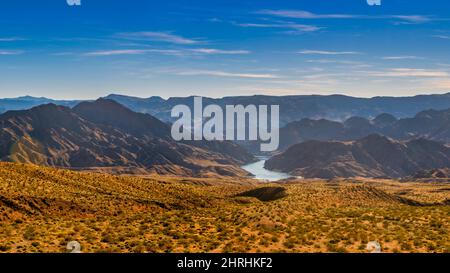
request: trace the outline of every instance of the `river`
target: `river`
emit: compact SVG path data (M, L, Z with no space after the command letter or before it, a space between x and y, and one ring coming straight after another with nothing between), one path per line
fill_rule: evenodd
M268 158L264 157L258 157L259 161L246 165L242 166L243 169L254 175L254 178L259 180L270 181L276 181L292 177L292 176L286 173L276 172L265 169L264 166L265 163Z

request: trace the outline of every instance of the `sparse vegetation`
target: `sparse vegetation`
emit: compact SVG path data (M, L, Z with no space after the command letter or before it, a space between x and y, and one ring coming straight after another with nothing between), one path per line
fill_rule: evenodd
M285 184L259 185L251 180L231 178L185 178L157 176L115 176L103 174L85 173L19 164L0 163L0 252L64 252L69 241L81 242L82 252L367 252L366 246L369 241L378 241L384 252L450 252L450 207L446 201L450 199L449 183L434 183L399 182L390 180L336 180L332 181L314 180L297 181ZM266 187L285 193L274 200L262 201L243 193Z

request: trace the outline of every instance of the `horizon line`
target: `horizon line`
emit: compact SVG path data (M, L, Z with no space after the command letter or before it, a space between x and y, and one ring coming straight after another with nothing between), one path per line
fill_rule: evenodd
M200 97L210 99L221 99L237 97L291 97L312 96L323 97L340 96L361 99L388 98L404 98L422 96L429 96L450 95L450 91L445 91L442 93L431 93L429 94L421 93L405 96L373 96L369 97L348 95L343 93L319 94L313 93L309 94L277 95L263 94L243 95L231 96L213 97L197 95L179 96L168 97L166 98L157 95L148 97L144 97L131 95L120 93L110 93L104 96L93 98L76 99L64 98L59 99L50 97L42 96L38 96L26 95L14 97L4 97L0 98L0 100L15 100L28 98L33 99L45 99L57 101L94 101L102 98L106 98L110 96L121 96L125 97L141 99L160 98L165 101L176 98L183 98Z

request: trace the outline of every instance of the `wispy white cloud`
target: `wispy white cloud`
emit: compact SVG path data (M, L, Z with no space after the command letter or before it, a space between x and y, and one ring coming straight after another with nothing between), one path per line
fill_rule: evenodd
M347 64L352 64L356 63L352 61L339 60L321 59L318 59L314 60L308 60L305 62L309 63L326 64L336 63Z
M306 11L300 10L262 10L257 12L259 14L276 16L289 18L306 19L342 19L357 18L358 16L359 15L341 14L317 14Z
M316 59L314 60L309 60L305 61L308 63L323 64L331 64L342 65L351 66L354 68L364 68L371 67L371 65L361 62L357 61L345 60L340 60L320 59Z
M371 72L367 73L371 76L382 77L409 77L426 78L430 78L449 77L449 73L445 71L433 70L423 69L401 68L393 68L395 69L390 69L386 71L378 72Z
M204 76L225 77L244 78L255 79L273 79L280 78L276 75L270 74L265 74L243 73L234 73L222 71L208 70L189 70L185 71L179 71L175 72L176 75L187 76Z
M173 34L170 32L162 32L146 31L144 32L135 32L121 33L117 34L118 37L128 39L134 40L151 41L164 42L176 44L189 45L200 43L201 41L195 39L187 38L177 35Z
M450 36L446 35L434 35L431 37L436 38L448 40L450 39Z
M174 55L181 54L181 51L175 50L169 50L149 49L124 49L120 50L110 50L94 51L83 54L83 55L88 56L105 56L126 55L141 55L149 53L158 53L170 55Z
M238 86L236 89L240 91L240 94L257 95L281 96L291 95L310 94L312 93L309 93L311 89L310 87L306 88L296 87L285 87L287 88L279 87L257 86L253 86L245 85L243 86Z
M26 40L25 38L17 37L0 37L0 42L9 42L22 41Z
M236 55L249 54L252 52L245 50L226 50L211 48L199 48L195 49L131 49L109 50L102 50L89 52L82 54L85 56L105 56L128 55L140 55L154 53L173 56L179 56L202 55Z
M209 19L206 21L214 23L219 23L223 22L223 20L219 18L215 17Z
M385 56L387 57L382 57L383 60L420 60L424 59L423 57L413 56Z
M191 49L190 51L194 52L194 53L207 54L215 55L215 54L219 55L223 54L224 55L233 55L250 54L251 52L247 50L225 50L209 48L200 48L198 49Z
M422 15L382 15L378 16L372 15L346 14L318 14L302 10L263 10L256 12L259 14L268 15L286 18L305 19L397 19L407 23L412 23L416 24L420 23L424 23L435 20L437 18L431 18L430 16Z
M23 51L17 50L0 50L0 56L3 55L3 56L8 55L19 55L24 53Z
M399 19L407 22L408 23L417 24L429 22L433 20L431 17L422 15L387 15L389 16L385 16L385 18L390 19Z
M354 55L361 54L360 52L350 51L333 51L315 50L303 50L298 52L299 54L316 55Z
M294 33L313 32L318 31L325 28L319 26L304 24L300 24L289 22L278 22L276 23L233 23L234 25L242 27L263 28L272 28L287 29L291 30L291 31L287 33Z

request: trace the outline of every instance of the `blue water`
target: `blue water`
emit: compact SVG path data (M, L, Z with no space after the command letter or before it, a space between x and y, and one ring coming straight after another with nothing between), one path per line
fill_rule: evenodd
M265 169L264 166L265 162L267 158L259 158L260 160L254 163L242 166L243 169L253 174L255 179L267 181L276 181L292 177L292 176L286 173L276 172Z

